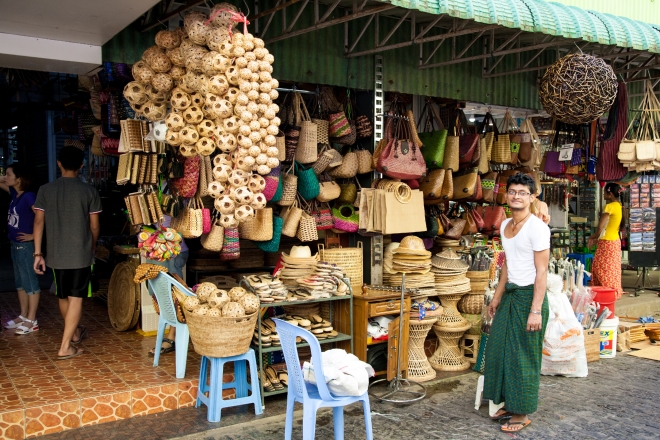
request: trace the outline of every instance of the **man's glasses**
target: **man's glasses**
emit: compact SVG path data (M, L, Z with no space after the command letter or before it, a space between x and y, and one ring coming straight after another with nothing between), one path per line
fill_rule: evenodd
M517 196L524 197L528 196L531 194L530 192L520 191L508 190L507 193L510 196L514 196L519 195Z

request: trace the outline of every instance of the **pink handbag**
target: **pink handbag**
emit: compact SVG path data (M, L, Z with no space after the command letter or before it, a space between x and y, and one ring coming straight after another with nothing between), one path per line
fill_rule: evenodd
M395 135L390 139L378 158L377 169L384 174L391 178L406 180L415 180L423 177L426 173L426 164L420 149L415 144L411 138L407 122L398 119L395 123Z
M180 178L174 179L173 178L172 183L176 189L179 196L185 198L190 198L194 197L197 191L200 168L200 155L191 157L186 157L184 165L184 176Z
M203 208L202 210L203 230L203 234L206 234L210 233L212 225L211 220L211 214L209 209L207 208Z

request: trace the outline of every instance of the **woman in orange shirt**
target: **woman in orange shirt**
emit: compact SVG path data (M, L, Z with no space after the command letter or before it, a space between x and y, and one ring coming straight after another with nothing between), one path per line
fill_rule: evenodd
M623 291L621 281L621 243L619 233L622 222L622 206L619 200L620 186L614 183L607 183L604 188L604 198L607 203L600 218L596 232L588 238L590 248L597 242L597 247L592 266L592 285L597 286L602 286L616 289L616 299L621 298Z

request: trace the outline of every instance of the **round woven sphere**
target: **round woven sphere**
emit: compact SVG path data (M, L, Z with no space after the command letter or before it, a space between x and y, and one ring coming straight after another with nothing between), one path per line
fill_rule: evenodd
M236 318L245 316L245 312L243 306L235 302L229 302L223 306L222 311L222 317L234 317Z
M196 147L199 154L203 156L210 156L214 152L216 147L215 142L211 139L207 137L201 137L196 143Z
M167 49L166 54L170 60L173 66L185 67L185 59L182 52L181 47L177 47L173 49Z
M159 51L153 54L147 61L147 62L154 72L159 73L164 73L168 72L171 68L172 64L168 56L163 51L159 50Z
M582 124L590 122L601 116L610 109L616 96L618 87L616 76L611 66L607 65L604 60L585 54L570 54L560 59L547 69L539 84L539 96L544 109L551 115L564 123L573 124Z
M187 157L193 157L198 155L195 145L183 144L182 143L179 147L179 152L182 156Z
M179 132L181 140L184 144L193 145L199 140L199 135L197 131L195 126L191 125L187 125Z
M180 110L185 110L192 105L192 100L190 95L179 88L175 88L172 92L170 100L170 104L171 104L173 108Z
M167 111L167 105L163 102L157 102L147 101L142 109L142 112L145 117L151 121L157 121L165 118Z
M227 28L217 27L219 28L213 28L207 31L206 38L207 45L210 49L218 51L223 43L230 42L231 38ZM225 48L222 50L226 50L226 46Z
M232 20L231 12L238 12L238 9L233 5L225 2L212 6L210 16L214 18L211 21L212 25L216 27L235 27L237 23L236 21Z
M182 79L186 72L186 71L185 67L177 66L173 66L169 72L169 74L172 78L174 80L178 80Z
M179 33L175 31L162 30L157 33L155 37L155 44L163 49L173 49L179 46L181 42L181 38Z
M154 72L145 61L141 60L133 64L132 73L134 79L138 82L142 84L150 84L154 76Z
M240 298L238 302L244 309L245 313L249 315L256 312L259 308L260 304L259 298L254 294L248 293Z
M145 92L149 100L153 102L164 102L168 101L169 97L169 93L159 90L152 85L145 85ZM168 75L166 74L157 74L155 78L159 75Z
M123 93L127 101L131 104L143 104L148 101L148 97L146 94L146 90L144 85L136 81L127 83L125 87Z
M166 126L167 124L168 131L172 131L177 132L185 127L185 121L180 113L171 112L167 116L165 120Z
M159 92L166 93L173 89L173 79L169 74L165 73L159 73L153 76L152 85L155 90ZM166 101L165 97L163 97L163 101Z
M206 45L206 35L208 28L205 23L208 17L202 12L193 11L187 14L184 18L184 26L188 36L194 43L201 45Z

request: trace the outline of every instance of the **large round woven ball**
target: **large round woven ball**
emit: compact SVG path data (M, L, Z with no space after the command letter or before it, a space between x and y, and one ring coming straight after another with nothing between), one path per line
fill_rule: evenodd
M148 97L146 94L146 90L144 85L136 81L127 83L125 87L123 92L124 96L129 103L134 104L143 104L148 101Z
M141 60L134 64L132 70L132 74L135 80L143 84L150 84L154 76L154 72L145 61Z
M159 73L164 73L168 72L171 68L172 64L168 56L162 51L158 51L151 56L147 61L147 64L151 67L154 72Z
M230 289L228 293L229 297L230 297L231 301L236 302L243 296L248 293L244 288L240 287L235 287L231 289Z
M184 17L184 26L191 41L202 46L206 44L206 35L208 28L205 23L207 16L203 13L194 11Z
M179 46L181 42L181 38L178 32L174 31L162 30L157 33L155 37L155 44L163 49L173 49Z
M142 112L145 117L151 121L157 121L165 118L167 111L167 105L162 102L157 102L147 101L142 109Z
M258 310L260 306L260 302L258 297L253 294L249 293L239 298L238 302L244 309L245 313L249 315L250 314L254 313Z
M172 78L169 74L163 73L159 73L153 76L152 84L153 88L159 92L166 93L172 90L174 84ZM164 95L163 100L164 101L167 99Z
M243 306L235 302L229 302L223 306L222 313L222 317L240 317L245 316L245 312Z
M173 49L169 49L165 52L173 65L174 66L185 67L185 60L181 47L177 47Z
M560 59L547 69L539 85L539 96L544 109L551 115L564 123L573 124L582 124L590 122L601 116L610 109L616 96L618 87L616 76L611 66L607 65L604 60L585 54L570 54Z
M235 27L237 23L236 21L232 20L232 12L234 13L238 12L238 8L228 3L224 2L214 6L211 10L210 17L213 17L211 21L212 25L218 27Z

